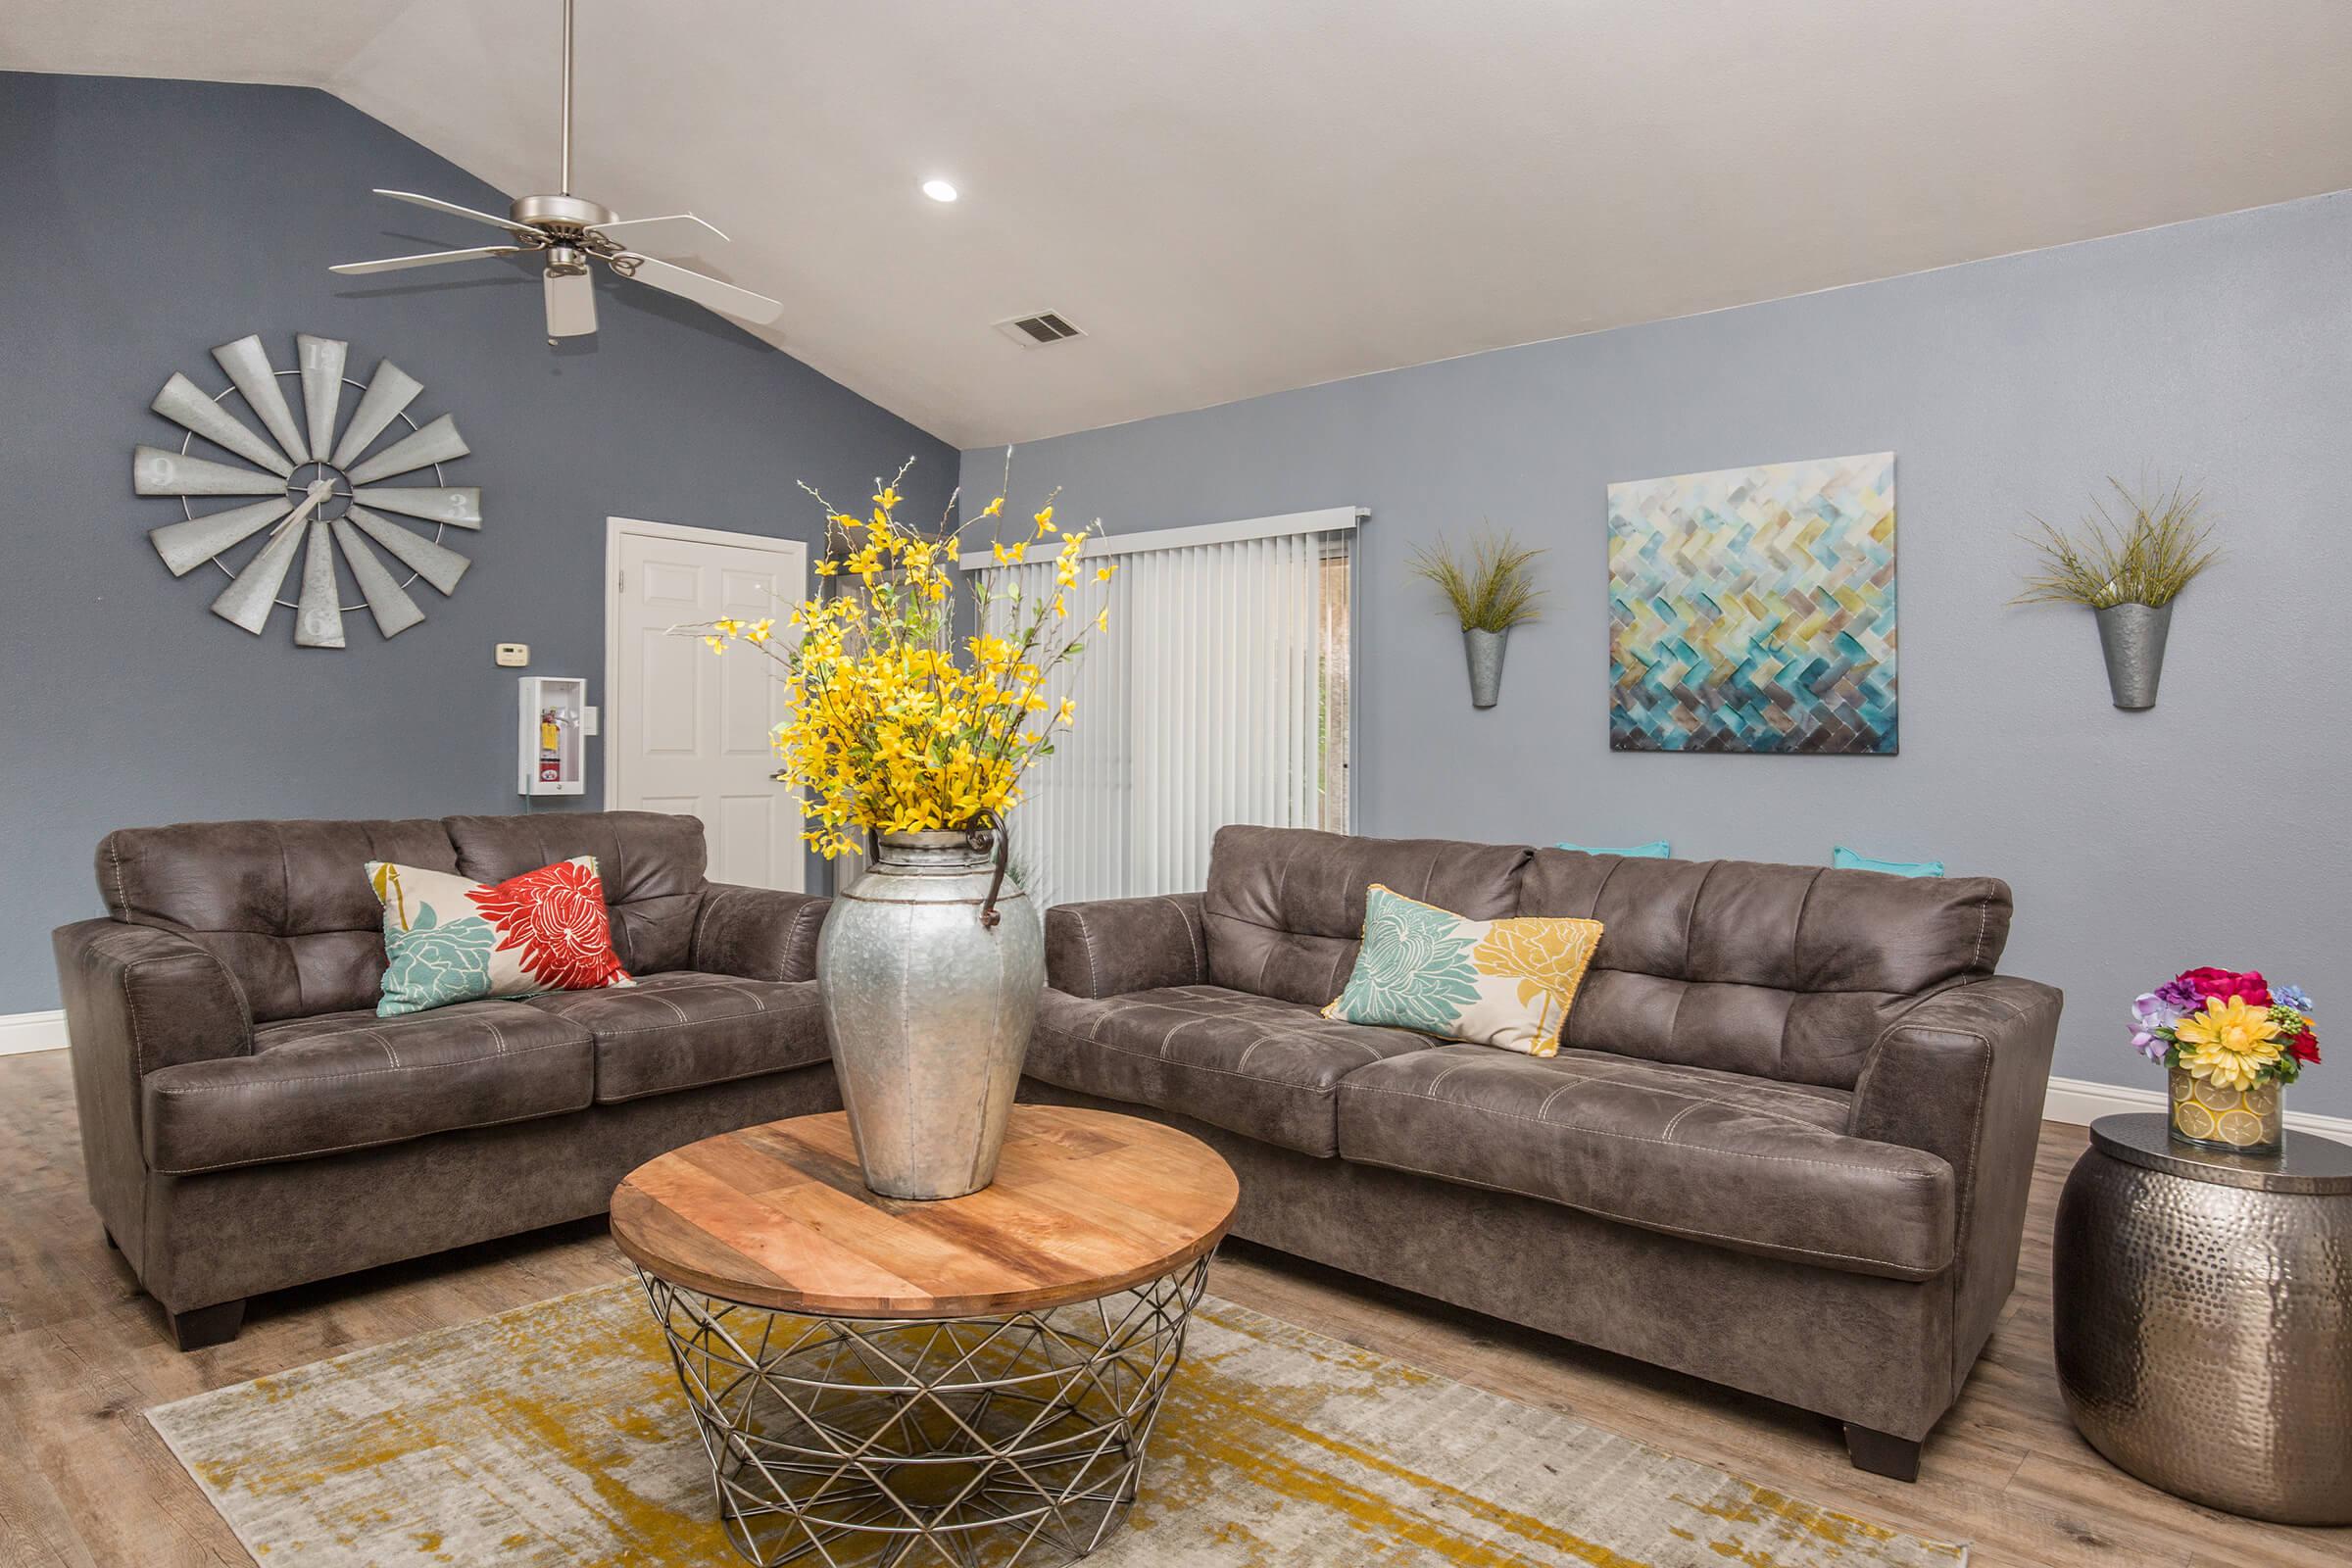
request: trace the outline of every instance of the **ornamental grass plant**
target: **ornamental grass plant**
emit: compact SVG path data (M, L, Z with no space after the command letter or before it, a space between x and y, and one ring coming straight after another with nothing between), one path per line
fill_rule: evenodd
M1511 532L1488 530L1472 541L1466 556L1442 536L1436 545L1416 548L1408 566L1411 573L1437 586L1463 629L1500 633L1541 617L1540 602L1547 591L1536 585L1533 566L1543 550L1522 545Z
M771 735L783 781L799 791L806 843L828 859L861 851L863 833L961 829L1001 820L1020 801L1023 776L1075 720L1075 702L1049 700L1047 683L1084 654L1081 628L1108 629L1106 607L1088 616L1072 597L1081 593L1082 556L1101 522L1066 530L1056 521L1052 497L1010 543L1001 536L1005 497L998 494L971 521L990 523L992 558L1001 565L1023 564L1032 546L1052 549L1052 581L1043 591L973 584L977 631L959 640L954 635L956 564L965 529L955 526L956 497L935 530L903 523L898 486L912 459L888 482L878 481L867 511L853 514L803 484L827 514L827 553L812 568L837 591L800 603L788 615L799 637L778 636L774 616L755 621L732 617L673 629L702 637L716 656L743 644L778 662L788 688L790 715ZM1117 567L1101 564L1088 574L1088 588L1109 582Z
M2162 608L2217 560L2220 552L2208 543L2213 525L2202 516L2203 495L2177 480L2169 491L2137 493L2111 476L2108 481L2124 509L2121 518L2094 496L2091 511L2070 534L2037 517L2033 518L2040 533L2024 536L2039 555L2039 568L2014 602L2079 604L2100 611L2129 603Z

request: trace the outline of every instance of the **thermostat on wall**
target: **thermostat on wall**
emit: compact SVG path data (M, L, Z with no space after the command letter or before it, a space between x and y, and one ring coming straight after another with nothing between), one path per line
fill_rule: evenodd
M499 643L495 649L495 663L502 667L525 667L529 662L529 646L522 643Z

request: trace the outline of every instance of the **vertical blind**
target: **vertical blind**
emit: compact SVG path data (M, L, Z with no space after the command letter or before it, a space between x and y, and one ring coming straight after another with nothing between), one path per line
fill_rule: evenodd
M1114 557L1119 569L1106 587L1085 572L1087 613L1107 595L1108 631L1085 630L1083 659L1054 677L1050 698L1076 702L1076 725L1028 775L1025 799L1010 816L1013 857L1025 887L1045 904L1198 889L1204 884L1211 838L1221 825L1341 826L1347 794L1347 623L1356 508L1104 539L1090 545L1089 562ZM1052 562L999 566L986 553L963 556L964 567L985 572L994 631L1004 632L1016 590L1024 607L1054 596Z

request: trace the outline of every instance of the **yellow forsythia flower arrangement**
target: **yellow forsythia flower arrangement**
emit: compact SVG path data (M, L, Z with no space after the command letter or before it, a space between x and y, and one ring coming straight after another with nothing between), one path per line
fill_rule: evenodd
M772 732L782 780L801 791L806 842L827 858L861 850L861 833L956 829L1002 817L1019 803L1025 769L1053 751L1052 736L1074 723L1075 703L1046 696L1049 676L1084 652L1077 631L1087 620L1105 627L1106 610L1088 615L1071 601L1080 588L1080 557L1101 523L1066 531L1054 521L1052 500L1033 516L1034 535L1008 543L991 538L997 564L1022 564L1031 546L1054 539L1052 595L974 586L975 633L956 639L954 577L962 534L945 520L930 533L898 520L904 466L891 482L878 481L868 515L849 514L804 484L826 512L828 551L813 566L837 591L803 602L789 615L801 636L788 650L771 620L726 619L680 629L702 637L717 655L742 642L777 661L784 669L792 716ZM1005 499L999 494L978 515L1000 527ZM1094 583L1109 582L1116 567L1102 564L1091 574Z

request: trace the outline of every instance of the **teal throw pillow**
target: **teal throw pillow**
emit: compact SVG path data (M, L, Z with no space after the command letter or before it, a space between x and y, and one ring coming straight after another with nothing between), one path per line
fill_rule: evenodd
M1671 842L1662 839L1640 845L1625 847L1595 847L1566 842L1557 843L1553 848L1592 855L1606 855L1624 858L1672 858Z
M1880 859L1860 855L1842 846L1834 847L1832 863L1835 868L1866 870L1907 877L1941 877L1945 875L1944 863L1938 860L1917 862Z

